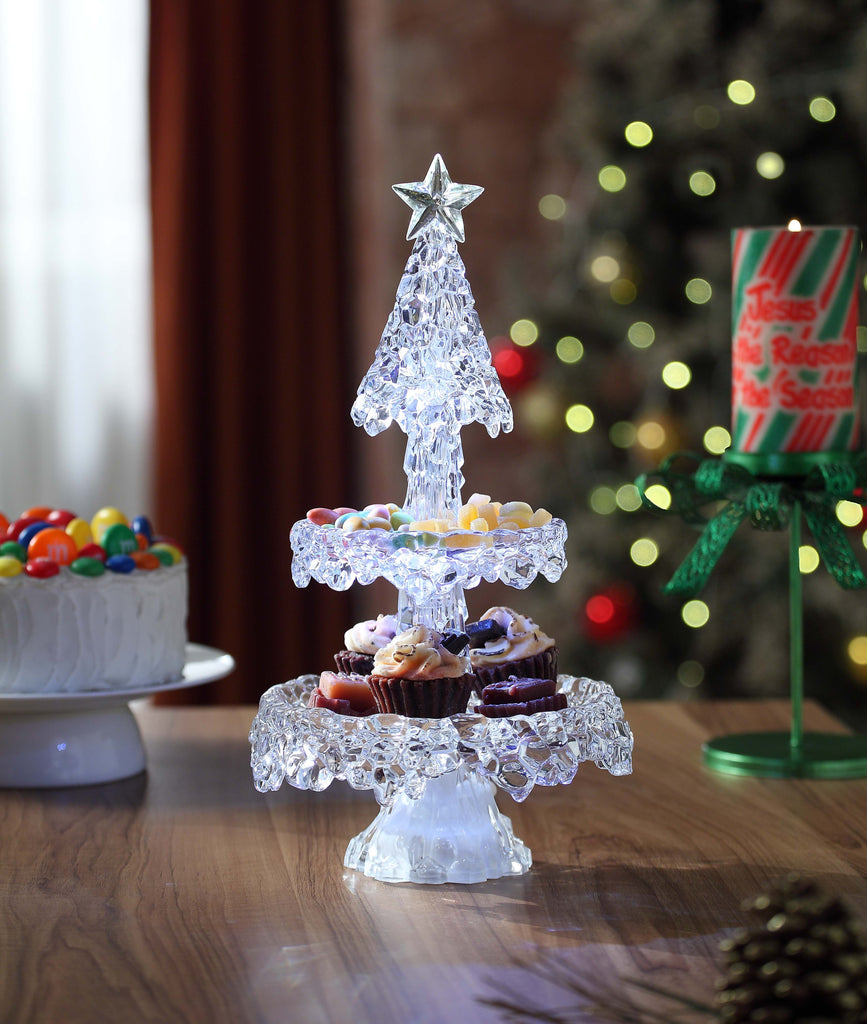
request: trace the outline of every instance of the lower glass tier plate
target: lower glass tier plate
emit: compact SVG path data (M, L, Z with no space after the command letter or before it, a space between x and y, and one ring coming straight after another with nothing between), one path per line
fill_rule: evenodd
M70 693L0 694L0 788L56 788L104 783L130 777L144 770L146 761L141 735L128 702L156 694L193 687L222 678L233 671L235 664L231 656L218 649L190 642L186 648L186 660L181 679L165 684L127 689Z

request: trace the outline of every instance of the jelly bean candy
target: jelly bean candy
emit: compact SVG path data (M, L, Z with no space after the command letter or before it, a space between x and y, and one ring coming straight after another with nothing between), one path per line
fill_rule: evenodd
M340 516L346 514L357 514L359 510L345 506L339 506L333 510L336 516Z
M392 529L397 530L403 525L407 525L411 522L411 518L410 514L400 509L397 509L390 514L390 522Z
M134 517L129 525L135 534L142 534L146 537L149 544L154 540L154 531L150 519L144 515L139 515Z
M37 532L30 541L27 547L28 559L48 558L60 565L69 565L75 558L77 554L77 548L73 539L62 529L58 527L50 527Z
M17 558L11 555L0 555L0 577L12 577L18 575L23 571L24 567L23 563Z
M93 517L90 524L93 535L93 539L98 543L102 544L103 533L111 526L117 524L121 524L128 527L129 525L127 518L120 510L112 507L105 507L97 512Z
M17 537L18 542L26 549L29 549L29 545L34 536L39 532L43 530L51 529L50 525L43 520L39 520L23 529Z
M105 550L98 544L90 543L79 549L78 554L79 557L95 558L104 564L107 556Z
M44 518L51 524L65 529L71 521L77 518L74 512L62 509L54 509Z
M66 531L75 542L78 548L82 549L87 545L93 542L93 535L90 525L86 520L76 517L69 522L65 527Z
M335 525L340 525L344 532L354 532L360 530L365 530L370 528L369 523L361 516L356 514L345 517L341 517L343 522L338 519Z
M372 504L364 507L363 514L369 519L389 519L390 515L390 511L384 504Z
M342 528L347 519L358 516L358 512L351 510L341 513L334 522L335 527Z
M153 571L162 567L162 562L158 556L152 553L145 551L137 551L132 553L131 557L138 569L149 571Z
M10 556L16 558L23 564L27 559L27 552L18 542L12 541L6 541L0 545L0 556Z
M105 567L112 572L126 574L133 572L135 568L135 563L129 555L123 554L116 554L106 558Z
M20 535L27 527L43 520L36 517L20 517L8 526L4 540L19 540Z
M139 550L139 546L134 533L130 527L121 523L114 523L106 528L102 535L101 546L105 549L107 556L130 554Z
M105 573L105 567L103 563L100 559L91 557L79 557L71 563L69 567L72 572L78 575L89 577L97 577Z
M316 525L323 526L333 524L338 517L338 515L336 511L322 507L319 507L308 510L306 518Z
M45 520L52 510L50 506L37 506L28 509L23 512L19 518L27 518Z
M29 560L24 566L24 572L31 577L44 579L58 575L60 571L58 563L52 559L45 557L39 557Z
M159 561L162 566L167 567L174 564L174 559L170 551L165 547L161 547L158 545L148 549L150 553L154 555Z
M183 555L181 550L178 546L165 541L160 541L151 546L150 551L162 559L160 552L168 552L172 559L171 564L176 564L181 561Z
M390 531L392 528L389 518L385 517L374 517L372 516L367 519L367 524L370 529L380 529Z

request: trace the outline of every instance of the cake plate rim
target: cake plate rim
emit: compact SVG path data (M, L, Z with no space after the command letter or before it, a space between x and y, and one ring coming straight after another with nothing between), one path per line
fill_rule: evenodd
M56 713L84 711L103 706L108 707L159 694L189 688L218 680L230 674L235 668L234 658L226 652L211 646L188 642L185 649L186 658L181 678L164 683L110 690L59 692L0 692L0 716L9 714Z

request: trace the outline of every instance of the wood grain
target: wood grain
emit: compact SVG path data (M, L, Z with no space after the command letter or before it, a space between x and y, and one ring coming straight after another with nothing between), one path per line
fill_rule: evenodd
M821 782L725 777L702 768L699 749L704 738L725 732L788 727L786 703L634 703L626 711L636 736L635 772L619 780L584 765L572 786L535 790L522 806L501 795L497 800L535 856L529 875L470 886L386 885L342 869L346 843L376 815L373 797L336 784L320 795L284 789L264 797L252 788L247 737L254 708L138 708L148 756L148 773L125 782L64 791L0 791L0 1019L4 1022L260 1022L428 1024L469 1020L489 1024L502 1018L480 1002L509 986L534 994L543 1005L562 1005L563 995L538 980L535 964L578 966L602 986L632 976L708 998L717 969L716 944L743 921L740 902L791 868L813 873L867 917L867 781ZM807 707L807 727L834 732L842 728L816 706Z

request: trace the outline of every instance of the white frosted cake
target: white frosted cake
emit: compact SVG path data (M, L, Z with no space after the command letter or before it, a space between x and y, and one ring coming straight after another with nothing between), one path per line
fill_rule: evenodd
M130 523L115 509L100 510L90 524L67 513L42 510L43 518L24 515L0 532L0 589L0 693L20 694L90 692L144 688L181 679L186 658L188 591L187 562L175 544L154 537L149 522L141 516Z

